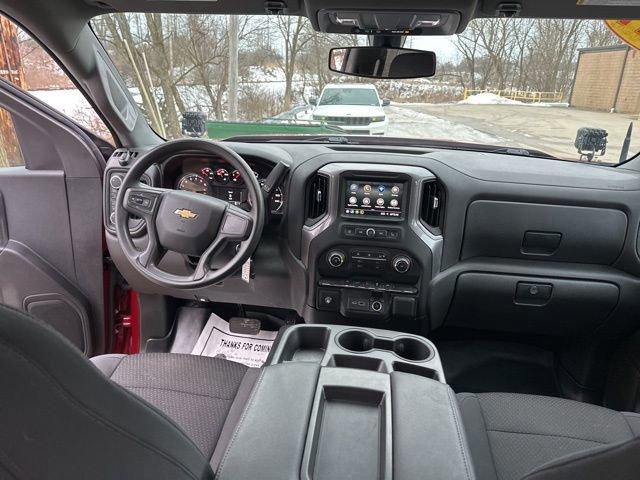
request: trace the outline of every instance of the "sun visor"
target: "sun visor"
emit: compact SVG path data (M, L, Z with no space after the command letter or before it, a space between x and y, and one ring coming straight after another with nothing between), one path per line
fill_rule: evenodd
M377 35L451 35L457 32L460 22L460 15L455 12L419 11L382 11L330 10L318 11L318 23L321 31L331 33Z

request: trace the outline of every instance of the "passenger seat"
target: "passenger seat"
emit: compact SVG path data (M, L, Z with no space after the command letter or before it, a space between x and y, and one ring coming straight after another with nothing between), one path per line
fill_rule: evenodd
M605 478L613 480L640 479L640 414L630 413L621 413L598 406L565 399L522 394L494 393L473 394L463 393L457 395L477 480L566 479L577 478L581 480ZM607 472L606 477L601 476L601 472Z

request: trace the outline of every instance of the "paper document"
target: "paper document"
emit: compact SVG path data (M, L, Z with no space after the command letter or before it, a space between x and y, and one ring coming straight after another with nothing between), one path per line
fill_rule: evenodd
M228 322L212 313L191 354L222 358L244 364L250 367L261 367L267 358L278 332L262 330L256 334L240 334L230 332Z

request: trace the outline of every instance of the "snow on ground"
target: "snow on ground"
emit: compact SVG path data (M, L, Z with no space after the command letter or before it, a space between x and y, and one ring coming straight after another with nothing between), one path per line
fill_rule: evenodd
M395 105L385 108L389 121L387 136L438 139L449 140L454 139L460 142L498 144L505 143L503 138L485 133L465 125L459 124L424 113L418 112Z
M482 93L470 96L466 99L458 102L460 104L483 105L523 105L525 103L505 98L495 94L487 92Z
M93 114L93 109L80 91L76 89L66 89L64 90L37 90L28 92L34 96L53 108L66 115L72 118L79 112L87 114Z
M469 126L456 124L450 121L402 107L400 103L385 108L389 119L388 136L441 139L449 139L454 138L458 141L484 143L501 143L502 138L481 132ZM95 114L91 107L82 94L76 89L65 90L31 91L32 94L57 110L76 120L82 120L85 115L88 121ZM299 120L311 120L312 107L299 107L290 112L291 116ZM203 94L200 98L191 100L197 103L206 104L207 100ZM138 91L132 91L134 98L139 96Z
M553 107L568 108L569 104L565 102L535 102L527 103L514 100L499 96L495 94L487 92L473 95L464 100L457 102L458 104L477 105L514 105L536 107Z

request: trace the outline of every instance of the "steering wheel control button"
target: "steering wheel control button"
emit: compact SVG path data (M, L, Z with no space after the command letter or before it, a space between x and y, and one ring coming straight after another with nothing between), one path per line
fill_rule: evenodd
M343 266L346 260L346 256L343 251L335 250L330 252L327 256L327 261L329 265L335 268L339 268L339 267Z
M393 259L392 265L394 270L398 273L404 274L410 270L411 266L411 260L408 256L400 255Z
M153 208L153 204L156 197L149 194L133 193L128 197L128 205L136 210L147 213L151 213Z
M250 232L250 219L234 215L227 215L225 218L220 232L223 234L237 236L243 238Z

